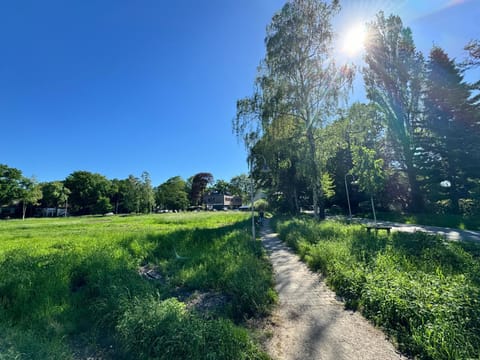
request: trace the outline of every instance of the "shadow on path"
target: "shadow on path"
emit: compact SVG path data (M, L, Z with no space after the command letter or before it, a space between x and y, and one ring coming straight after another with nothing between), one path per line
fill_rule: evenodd
M262 241L272 263L275 275L276 289L279 295L279 303L272 316L274 326L272 338L268 342L267 347L270 354L274 359L288 360L293 359L318 359L322 360L363 359L372 360L407 359L398 353L382 332L371 324L358 313L345 310L343 303L336 299L335 293L326 286L320 275L310 271L288 247L281 242L277 235L272 232L268 221L265 221L261 232Z

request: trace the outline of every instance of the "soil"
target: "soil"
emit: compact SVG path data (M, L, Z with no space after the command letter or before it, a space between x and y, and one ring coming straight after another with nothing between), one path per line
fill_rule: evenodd
M273 359L283 360L298 359L338 360L347 359L385 360L394 359L408 359L399 353L381 330L375 327L364 318L360 313L346 310L343 304L327 286L320 275L312 272L299 259L272 231L267 220L262 228L262 240L271 261L275 274L276 290L279 296L279 303L268 320L266 330L270 335L265 341L265 345L268 352Z

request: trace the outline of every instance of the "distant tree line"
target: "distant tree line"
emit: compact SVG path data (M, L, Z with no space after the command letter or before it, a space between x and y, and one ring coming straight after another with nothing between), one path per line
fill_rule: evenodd
M336 205L347 209L346 187L348 187L354 210L360 204L374 202L382 209L395 211L449 213L471 215L480 213L480 79L470 84L464 80L465 73L480 65L479 40L473 40L465 46L466 59L456 63L440 46L433 46L427 58L415 47L412 31L404 26L400 17L379 12L374 21L368 24L364 68L338 67L334 58L332 20L340 10L338 2L329 3L319 0L290 0L272 19L265 38L266 54L259 67L253 95L239 100L233 129L246 145L255 181L268 190L270 203L280 210L295 213L301 208L313 205L318 218L324 217L324 209ZM348 100L353 73L360 70L363 76L368 102L342 106L342 100ZM261 171L266 166L269 172Z
M206 192L216 192L247 197L249 178L244 174L234 177L228 182L224 180L214 181L213 175L209 173L198 173L186 180L178 176L173 177L158 186L154 187L148 172L143 172L139 178L131 174L125 179L108 179L103 175L86 171L74 171L63 180L38 183L35 179L23 176L22 171L4 164L0 164L0 217L22 217L35 215L38 209L48 208L68 210L68 214L76 215L104 214L109 212L120 213L149 213L161 210L187 210L190 206L202 206L203 196Z

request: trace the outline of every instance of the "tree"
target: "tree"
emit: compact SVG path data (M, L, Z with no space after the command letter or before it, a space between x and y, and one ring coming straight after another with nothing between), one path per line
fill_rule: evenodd
M365 60L367 65L364 69L364 79L368 97L377 107L383 113L387 129L387 140L392 147L396 156L397 167L401 168L406 171L411 191L410 196L410 207L412 211L422 210L422 197L417 179L417 172L415 152L416 148L416 130L422 114L421 99L422 87L424 79L424 62L422 54L415 49L411 30L404 27L400 18L392 15L385 19L384 13L380 12L372 23L368 24L368 36Z
M30 205L37 205L39 200L42 198L42 193L41 188L34 178L30 178L22 177L19 183L19 188L18 199L22 204L22 220L26 219L25 218L27 207Z
M232 195L240 196L244 202L248 197L248 196L250 189L250 180L247 174L241 174L240 175L234 176L230 181L230 189L232 193Z
M70 204L72 213L80 215L100 213L97 204L102 197L109 197L111 182L102 175L95 173L91 173L87 171L75 171L66 178L64 183L66 188L67 188L71 191L70 198Z
M212 183L214 179L212 173L198 173L192 177L192 183L190 195L192 205L198 206L201 202L205 191L207 187L207 185Z
M376 216L373 196L383 188L384 178L383 166L384 164L383 159L377 157L377 155L374 149L370 149L364 146L354 146L352 154L353 166L352 172L357 178L361 190L369 194L375 223L376 223Z
M150 174L146 171L144 171L141 176L141 183L140 188L141 188L140 192L141 196L140 206L143 213L151 213L153 208L155 204L155 196L151 182Z
M480 127L478 123L478 110L472 100L470 86L464 82L462 72L441 48L435 46L430 53L428 64L425 103L425 120L422 133L423 139L422 145L424 186L424 190L429 196L432 201L441 201L444 191L447 191L451 211L456 214L460 213L460 200L468 198L470 192L475 186L475 180L480 179L480 158L479 154L480 134ZM444 190L438 185L444 180L448 180L451 185L448 189Z
M224 194L231 194L231 184L225 180L219 179L209 188L209 191L211 191Z
M181 177L177 176L169 179L164 183L157 187L155 191L155 196L157 204L163 209L174 210L184 210L189 206L188 194L186 190L186 183Z
M60 205L65 207L65 217L66 215L68 198L70 194L70 190L64 186L64 183L60 181L54 181L52 182L48 182L40 184L43 195L41 203L44 207L53 207L57 209Z
M12 168L4 164L0 164L0 205L7 205L11 204L14 200L18 198L19 192L19 184L22 179L22 172L16 168Z
M131 174L125 180L124 184L124 188L123 205L126 212L133 213L131 212L140 213L141 194L141 190L142 186L140 179Z
M468 56L467 58L461 65L466 68L470 68L480 66L480 41L478 40L472 40L463 48L468 52Z
M323 217L324 195L322 189L322 165L319 160L318 130L323 128L337 111L339 98L352 80L352 71L345 67L338 70L332 56L332 45L333 33L330 21L340 8L338 1L328 3L318 0L293 0L286 3L278 14L274 15L268 28L265 41L266 49L266 56L260 67L256 83L256 91L252 97L237 101L237 114L234 124L234 131L243 139L250 151L269 125L278 120L287 117L293 120L298 134L305 138L307 146L305 157L308 183L311 191L316 217Z

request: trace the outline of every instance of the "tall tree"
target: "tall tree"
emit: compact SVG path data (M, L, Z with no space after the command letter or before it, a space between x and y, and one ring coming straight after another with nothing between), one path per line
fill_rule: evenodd
M176 210L184 210L188 207L189 203L188 198L188 194L186 190L186 183L181 177L177 176L169 179L164 183L157 187L155 191L155 195L157 204L161 209Z
M231 184L228 182L222 179L217 179L213 185L209 188L209 191L211 191L224 194L231 194Z
M300 134L305 137L307 145L306 157L309 183L316 217L323 217L324 211L323 205L324 197L321 181L322 177L322 167L319 161L318 130L325 126L337 109L339 97L352 79L352 72L345 68L338 69L332 57L332 47L333 33L331 23L333 17L341 9L337 0L330 3L319 0L292 0L287 2L273 18L268 27L265 41L266 49L266 57L261 64L256 84L257 89L253 96L237 101L237 116L233 126L237 135L243 138L249 148L253 148L252 140L258 140L268 125L282 117L288 116L294 120ZM252 132L256 132L256 136L251 136Z
M423 138L422 146L424 159L424 171L425 183L424 188L432 200L441 200L441 193L447 191L451 212L460 213L460 200L470 197L469 192L480 178L480 127L478 123L478 110L472 100L470 86L464 82L462 73L453 60L440 47L435 47L431 50L427 67L428 71L425 101L425 121L422 134ZM439 185L442 180L448 180L451 186L447 189L441 189Z
M53 207L57 209L60 206L64 206L66 210L67 206L68 197L70 194L70 190L60 181L54 181L41 184L41 188L43 195L41 203L45 207Z
M11 204L14 200L18 198L19 190L19 183L22 179L22 172L16 168L12 168L4 164L0 164L0 205L7 205Z
M193 176L190 195L192 204L197 205L201 204L204 193L208 185L212 183L214 179L212 174L204 172L205 173L198 173Z
M241 197L243 201L247 200L250 189L250 181L248 175L244 174L239 174L241 175L234 176L230 181L230 188L232 192L232 195L236 195Z
M26 215L27 207L30 205L37 205L39 200L42 198L42 193L41 188L37 181L33 178L22 177L19 183L19 190L18 199L22 204L22 220L24 220Z
M424 60L422 54L416 50L410 29L404 26L399 16L390 15L387 19L381 11L372 23L368 24L368 34L365 60L367 65L364 69L364 79L368 97L383 113L388 131L387 138L395 153L397 165L405 170L408 177L410 189L410 210L415 211L421 210L423 201L418 183L415 153L416 147L416 130L422 114L421 97L424 78Z
M70 203L72 211L75 214L81 215L98 213L105 208L105 198L107 198L110 192L110 188L111 184L109 180L102 175L95 173L91 173L87 171L75 171L66 178L64 184L71 191L70 198Z
M141 175L141 211L145 213L151 213L155 204L155 196L151 181L150 174L145 170Z
M141 189L142 187L141 180L134 176L135 175L130 174L126 180L125 178L123 192L124 190L123 200L123 204L125 211L130 213L133 212L138 213L140 212L141 198Z

